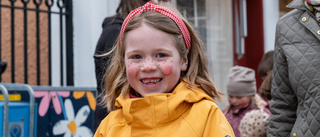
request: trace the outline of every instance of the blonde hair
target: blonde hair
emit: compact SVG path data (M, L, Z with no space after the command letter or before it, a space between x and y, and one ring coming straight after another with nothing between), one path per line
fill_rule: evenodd
M122 93L124 95L133 90L126 78L126 70L124 61L125 49L125 40L127 33L141 26L142 23L167 33L174 36L178 51L181 57L188 56L188 66L187 70L181 73L180 80L188 84L188 88L192 89L194 85L195 86L202 88L207 94L213 98L217 97L220 101L222 97L222 93L217 90L209 74L208 69L208 62L204 48L203 42L201 41L197 32L193 28L179 13L175 8L166 6L166 7L178 14L183 21L187 27L189 31L191 39L191 48L189 53L185 46L181 32L174 21L170 18L158 12L152 11L145 12L135 15L128 23L124 31L122 46L119 45L119 38L117 43L113 49L105 55L113 54L111 62L106 71L105 77L106 89L104 89L105 94L103 98L103 102L110 111L117 109L115 105L116 98Z

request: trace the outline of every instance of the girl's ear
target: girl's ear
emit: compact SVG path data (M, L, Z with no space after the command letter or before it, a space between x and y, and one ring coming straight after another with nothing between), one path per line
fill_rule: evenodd
M181 71L183 71L187 70L188 64L188 60L187 56L185 56L182 58L181 67Z

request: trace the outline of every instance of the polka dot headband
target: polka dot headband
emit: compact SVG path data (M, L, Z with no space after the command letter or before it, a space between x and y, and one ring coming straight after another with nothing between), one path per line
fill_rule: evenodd
M156 11L171 18L176 23L182 34L187 50L189 51L191 47L191 43L190 36L189 32L186 26L180 17L176 14L167 8L153 4L152 2L148 2L143 6L136 9L130 12L128 16L125 19L123 23L121 28L119 41L121 46L124 31L129 21L136 15L143 12L152 11Z

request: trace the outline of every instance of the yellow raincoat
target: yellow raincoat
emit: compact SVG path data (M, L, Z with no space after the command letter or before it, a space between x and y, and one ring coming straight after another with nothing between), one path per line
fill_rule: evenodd
M111 112L100 124L94 136L95 137L235 137L232 129L224 115L218 107L215 101L200 88L195 88L194 91L187 88L185 83L181 82L172 93L157 94L147 95L143 98L136 98L130 99L129 95L119 96L116 101L116 107L121 108Z

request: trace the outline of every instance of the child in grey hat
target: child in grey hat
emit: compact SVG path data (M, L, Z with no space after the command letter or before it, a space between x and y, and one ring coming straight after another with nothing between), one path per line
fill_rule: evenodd
M258 109L264 109L264 107L262 103L263 101L256 94L257 90L256 85L255 72L253 69L241 66L235 66L230 69L228 78L227 89L228 96L229 106L225 109L223 111L226 117L233 129L236 137L240 137L239 126L241 120L247 112Z

